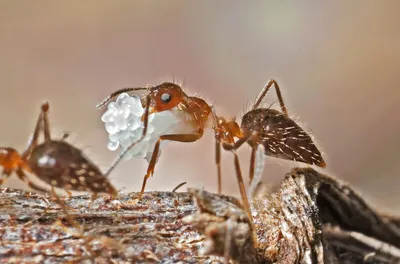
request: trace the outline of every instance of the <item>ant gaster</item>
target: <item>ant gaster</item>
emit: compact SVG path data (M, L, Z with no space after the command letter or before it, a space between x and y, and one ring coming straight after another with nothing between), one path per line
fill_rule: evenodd
M4 168L3 173L6 177L0 179L0 184L15 171L18 177L30 187L41 192L46 192L46 190L28 179L25 172L31 173L35 175L41 180L50 185L54 194L54 187L61 188L70 193L70 191L87 191L92 193L92 200L100 193L107 193L114 197L117 195L117 191L103 175L97 166L84 156L80 150L65 141L68 135L66 133L61 140L55 140L51 138L48 117L49 104L46 102L41 105L41 111L32 138L29 143L27 149L20 155L14 148L0 148L0 165ZM44 136L44 143L38 144L39 133L43 130Z

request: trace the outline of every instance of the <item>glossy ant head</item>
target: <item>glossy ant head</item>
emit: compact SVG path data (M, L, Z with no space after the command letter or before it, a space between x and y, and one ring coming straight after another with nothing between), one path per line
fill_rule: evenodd
M32 182L28 179L25 173L26 172L35 174L38 178L52 187L62 188L67 191L87 191L94 194L101 193L107 193L114 197L117 195L117 191L103 175L97 166L90 161L79 149L64 141L65 136L60 140L51 139L48 117L49 103L42 104L42 109L37 122L33 136L26 150L20 156L14 148L0 148L0 164L4 169L3 173L7 178L14 170L20 179L27 183L29 187L42 192L46 190ZM39 133L43 130L44 136L44 143L38 144ZM3 182L5 178L1 178L0 184Z
M149 96L151 98L150 103L150 114L164 111L174 109L172 108L176 107L181 104L186 100L187 96L183 91L179 85L172 83L168 82L164 82L150 89ZM145 102L141 102L145 105L146 106Z

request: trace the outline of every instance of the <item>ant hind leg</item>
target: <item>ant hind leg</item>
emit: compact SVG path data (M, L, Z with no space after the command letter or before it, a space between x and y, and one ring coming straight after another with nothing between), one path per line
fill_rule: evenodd
M258 95L256 100L252 108L253 109L257 109L266 95L270 88L274 85L275 89L281 108L282 111L287 118L288 116L287 110L282 97L279 86L275 80L272 79L268 81L268 82Z

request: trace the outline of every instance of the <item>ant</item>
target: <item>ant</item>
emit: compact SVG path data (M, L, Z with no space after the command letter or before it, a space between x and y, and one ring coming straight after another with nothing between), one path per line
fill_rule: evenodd
M142 186L139 199L144 192L147 180L154 172L161 141L166 140L182 142L195 142L203 136L204 129L212 127L214 131L216 140L216 160L218 175L218 189L221 194L221 144L224 149L234 153L234 160L240 191L245 208L251 220L250 206L246 193L238 157L236 150L246 142L252 147L250 174L250 182L253 180L255 166L257 145L263 144L265 150L264 154L278 158L298 161L325 167L325 163L309 135L289 117L276 81L270 80L261 92L251 110L243 116L241 127L235 120L227 121L223 117L218 117L213 107L208 104L202 99L186 95L180 86L174 83L166 82L150 87L124 88L114 92L97 105L97 109L103 106L113 98L122 93L134 91L147 91L147 94L141 101L145 109L142 119L144 127L141 137L120 153L105 175L106 177L131 149L145 138L150 114L165 111L170 111L180 120L178 132L160 136L156 142ZM268 90L274 85L283 112L272 109L259 107Z
M116 197L118 192L104 176L96 165L92 162L78 149L65 141L69 134L64 134L60 141L51 139L50 131L50 127L48 119L49 104L46 102L41 105L41 111L32 137L27 148L21 155L14 148L0 147L0 164L3 168L3 174L6 177L0 178L0 185L15 171L18 177L30 187L35 190L46 193L46 190L29 180L24 171L35 175L41 180L51 186L52 195L53 194L65 213L69 223L77 228L77 224L70 218L65 207L55 192L54 187L62 188L71 196L71 191L87 191L92 193L92 201L96 198L99 193L106 193L110 194L112 198ZM43 130L44 136L44 143L38 144L39 133Z

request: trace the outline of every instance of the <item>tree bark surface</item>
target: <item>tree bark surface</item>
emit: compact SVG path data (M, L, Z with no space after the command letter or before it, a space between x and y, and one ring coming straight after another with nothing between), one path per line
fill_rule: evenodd
M0 263L211 263L224 263L225 257L229 257L232 262L243 263L400 263L400 220L393 217L383 216L368 206L358 194L340 181L308 168L304 169L296 168L286 175L278 191L252 201L253 224L248 220L238 200L232 197L216 195L202 190L191 189L187 192L148 192L138 201L138 193L120 193L116 200L111 200L109 196L100 196L89 207L91 200L89 195L71 197L63 200L68 208L68 212L82 228L82 232L70 226L66 220L65 213L52 197L31 192L13 189L0 189Z

